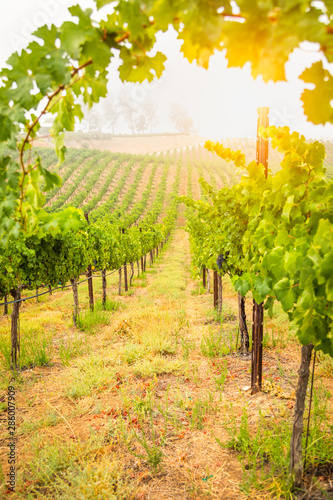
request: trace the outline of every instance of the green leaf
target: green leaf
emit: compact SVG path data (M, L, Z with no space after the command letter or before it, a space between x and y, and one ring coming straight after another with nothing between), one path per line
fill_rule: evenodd
M331 274L329 278L327 279L326 284L326 294L327 300L332 301L333 301L333 281L332 268L331 270Z
M325 255L320 265L320 274L326 278L327 279L331 277L333 272L333 253L331 252Z
M284 249L281 247L276 247L269 253L267 253L263 260L262 265L269 271L273 274L275 278L282 278L285 274L283 259L284 255Z
M235 277L235 281L233 283L235 290L241 294L243 296L245 296L251 289L251 283L249 279L245 278L243 278Z
M273 315L274 297L268 297L264 305L264 309L268 311L268 314L271 319L273 316Z
M147 28L150 24L148 16L144 14L142 7L142 2L135 0L131 0L130 2L124 1L119 2L117 9L118 13L117 17L120 25L126 24L126 30L130 32L131 36L130 39L138 39L138 37L142 37L143 29L144 31L143 25Z
M290 212L294 205L294 195L288 197L286 202L283 207L283 210L281 216L284 219L288 221L290 220Z
M166 59L166 56L160 52L157 52L156 55L151 57L145 54L138 56L133 54L130 50L123 46L120 51L120 57L123 61L123 62L118 69L121 80L131 82L139 82L141 83L145 80L152 81L155 77L159 78L161 76L164 69L164 63Z
M4 113L4 112L0 110L0 141L3 142L10 138L16 131L16 128L10 117L8 112Z
M315 124L324 124L328 122L333 123L333 109L331 105L333 90L333 77L330 72L324 69L322 61L316 61L311 67L306 69L300 76L300 77L304 82L314 84L315 88L311 90L305 89L301 97L304 105L304 112L308 119Z
M96 5L98 10L102 8L102 7L111 3L112 3L112 0L95 0Z
M284 311L287 312L293 308L295 300L295 295L291 286L291 283L289 279L285 277L276 283L273 288L274 291L278 300L280 301Z
M271 293L271 289L272 279L266 275L265 279L260 276L256 276L254 280L254 288L261 297L263 301L265 299L267 295Z
M332 225L329 220L325 219L321 219L319 223L317 231L313 240L313 244L316 248L320 250L323 255L331 251L331 242L330 237L333 233Z

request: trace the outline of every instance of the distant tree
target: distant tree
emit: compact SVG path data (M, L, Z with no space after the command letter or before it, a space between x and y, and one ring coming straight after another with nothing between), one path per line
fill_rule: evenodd
M173 102L175 103L171 103L170 110L169 118L173 121L177 130L182 133L187 133L193 130L193 120L188 114L187 110L177 102Z
M100 132L101 132L101 128L102 124L101 114L97 107L95 107L84 113L85 119L88 124L89 128L89 133Z
M146 116L142 114L140 114L137 119L135 124L136 130L137 132L142 133L146 130L148 125Z
M108 127L106 128L111 128L113 136L115 134L118 123L121 116L120 104L118 100L114 97L109 96L102 102L101 106L103 118L103 126Z
M158 107L155 101L150 100L146 100L143 104L143 111L146 118L149 126L150 128L150 133L154 132L153 131L153 127L158 124L159 121L158 116Z
M135 132L135 128L137 116L137 109L127 92L124 91L124 92L120 94L119 101L122 115L127 125L132 133L133 135Z

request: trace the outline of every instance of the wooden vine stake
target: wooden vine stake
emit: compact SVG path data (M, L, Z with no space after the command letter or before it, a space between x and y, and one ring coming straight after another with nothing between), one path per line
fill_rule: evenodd
M4 308L4 315L8 315L8 303L7 305L8 300L8 296L6 294L4 297L4 303L5 301Z
M264 314L263 303L259 304L253 299L253 312L252 335L252 347L251 370L251 391L253 395L261 390L262 386L262 353L263 331L263 318ZM258 132L260 126L268 127L269 123L269 107L261 107L257 109L258 114L257 125L256 157L256 163L264 165L266 178L268 173L268 141L259 136Z
M203 267L203 287L206 288L206 269L207 268Z
M119 287L118 291L119 295L121 295L122 285L121 287L122 283L122 268L119 268L118 272L119 274Z
M214 271L214 283L213 294L213 298L214 308L217 309L218 305L218 275L217 271Z
M89 302L90 310L93 311L94 309L94 303L93 290L92 273L92 269L90 264L88 267L87 275L88 279L88 286L89 298ZM84 215L87 222L89 225L89 218L88 213L85 213Z
M222 305L223 301L222 296L222 278L219 273L218 275L217 273L218 291L218 295L217 312L220 317L222 313Z
M71 279L71 282L73 293L74 306L73 321L74 326L77 326L77 318L79 314L79 303L78 288L76 279Z
M128 281L127 268L127 264L125 261L124 268L124 287L126 293L128 290Z
M20 340L19 335L19 310L21 303L21 291L19 287L12 291L11 294L14 300L12 313L11 318L11 365L10 367L12 371L18 369L19 365Z
M141 269L142 273L145 271L144 266L144 259L142 255L141 258ZM142 233L142 228L139 228L140 233ZM139 273L138 274L139 276Z
M8 296L6 294L4 297L4 315L8 315L8 303L7 305L8 300ZM6 276L7 272L5 269L5 274Z
M102 304L105 309L107 297L107 290L106 292L107 286L106 273L106 269L103 269L102 272Z
M125 261L124 266L124 287L126 293L128 290L128 281L127 268L127 264ZM123 227L121 230L122 234L125 234L125 230Z
M255 300L253 302L253 312L252 335L253 340L252 347L251 370L251 383L252 395L262 390L262 352L263 330L263 308L262 304L257 304Z

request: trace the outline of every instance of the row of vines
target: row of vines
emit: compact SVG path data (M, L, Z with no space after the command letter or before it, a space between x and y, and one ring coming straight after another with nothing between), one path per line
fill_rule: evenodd
M188 229L195 266L210 269L220 276L229 275L240 300L250 291L256 304L264 303L264 307L271 316L275 300L280 302L296 332L302 346L302 358L296 397L294 426L290 452L291 469L295 475L295 484L300 486L302 474L302 463L300 459L303 422L304 403L309 376L309 368L312 350L321 351L333 356L332 328L333 324L333 283L331 273L333 265L333 183L327 176L324 165L325 147L319 142L308 142L296 132L290 133L288 128L269 127L260 131L263 139L271 139L272 145L283 157L280 169L274 173L271 169L266 174L264 165L253 162L247 163L245 156L240 150L234 151L217 143L207 142L206 148L220 157L235 164L240 180L233 185L217 190L201 177L200 182L205 198L196 201L190 196L181 198L188 208ZM242 331L243 337L242 347L247 349L246 331Z
M73 320L75 325L79 312L77 285L81 275L86 274L91 282L91 269L102 270L103 284L103 299L105 303L106 274L118 270L121 278L121 270L128 264L133 268L134 263L141 261L145 268L146 255L150 254L151 258L169 236L176 220L181 167L181 162L167 156L157 159L148 156L114 155L97 151L71 150L66 159L60 166L60 171L64 171L64 178L67 182L49 192L46 199L48 212L53 213L65 207L63 224L67 226L65 218L72 206L83 209L77 230L59 231L55 224L49 228L49 233L42 237L35 235L26 236L23 232L10 238L8 245L0 257L0 265L5 271L0 278L0 297L5 299L5 311L8 301L13 304L11 338L11 368L19 368L18 320L23 291L47 287L51 291L55 287L71 285L73 292L74 303ZM49 149L41 149L36 153L52 173L56 158ZM166 188L167 178L171 163L176 172L168 193ZM99 190L85 203L87 197L99 179L104 173L104 178ZM139 197L137 193L142 181L143 173L148 170L149 176ZM114 176L118 174L118 180L109 196L104 196ZM161 174L157 182L157 171Z

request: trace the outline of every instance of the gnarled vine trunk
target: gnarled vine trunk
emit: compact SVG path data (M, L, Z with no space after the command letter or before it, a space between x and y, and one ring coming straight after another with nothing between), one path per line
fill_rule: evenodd
M311 356L313 348L313 344L311 342L310 344L301 348L301 363L299 371L298 383L296 391L296 397L295 406L293 427L290 445L290 471L294 477L294 486L298 488L300 487L302 482L303 468L302 439L304 413L306 393L310 372L310 368Z
M239 328L241 336L241 343L240 352L243 354L247 354L249 351L249 336L246 322L245 301L245 297L243 297L238 291L238 301L239 323Z
M134 276L134 263L132 262L130 263L131 269L130 284L130 288L132 285L132 280Z

